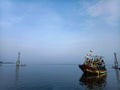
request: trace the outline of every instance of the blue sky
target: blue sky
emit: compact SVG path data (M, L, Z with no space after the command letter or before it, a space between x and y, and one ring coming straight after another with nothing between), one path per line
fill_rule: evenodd
M93 54L97 55L96 54L105 56L108 63L110 59L113 58L113 52L117 52L119 57L120 53L120 49L119 51L120 45L120 13L118 12L120 8L119 4L120 2L119 0L0 0L0 55L1 59L8 60L9 57L11 61L16 61L17 56L17 52L20 51L22 55L21 57L23 61L27 62L52 63L77 63L82 62L82 58L83 59L85 54L91 49L93 50Z

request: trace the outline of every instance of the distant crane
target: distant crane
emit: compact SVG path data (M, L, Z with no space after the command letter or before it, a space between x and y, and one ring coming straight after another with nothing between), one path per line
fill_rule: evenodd
M120 69L118 66L117 56L115 52L114 53L114 66L111 66L116 69Z
M18 52L18 58L16 62L16 66L20 66L20 52Z
M118 68L118 63L116 53L114 53L114 60L115 68Z

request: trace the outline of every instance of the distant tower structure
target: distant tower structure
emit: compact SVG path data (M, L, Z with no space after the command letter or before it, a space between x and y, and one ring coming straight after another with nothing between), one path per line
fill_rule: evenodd
M116 53L114 53L114 60L115 68L118 68L118 63Z
M18 52L18 58L16 64L16 66L19 66L20 64L20 52Z

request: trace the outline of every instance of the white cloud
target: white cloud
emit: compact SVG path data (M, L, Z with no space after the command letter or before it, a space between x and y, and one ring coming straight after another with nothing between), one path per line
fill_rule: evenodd
M109 24L113 24L114 23L120 19L120 15L119 10L120 8L119 3L120 5L120 0L100 0L99 2L94 5L89 6L87 10L88 14L93 17L104 16L105 18L104 17L105 22Z

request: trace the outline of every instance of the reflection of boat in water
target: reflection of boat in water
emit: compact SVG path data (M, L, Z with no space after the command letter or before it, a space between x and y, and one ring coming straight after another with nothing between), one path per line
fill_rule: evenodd
M106 74L102 74L97 76L89 75L88 75L84 73L83 74L79 81L80 85L85 85L87 88L92 89L105 87L106 83Z
M120 82L120 77L119 70L117 69L115 69L117 81Z
M20 80L19 79L19 71L20 67L18 65L16 68L16 81Z

